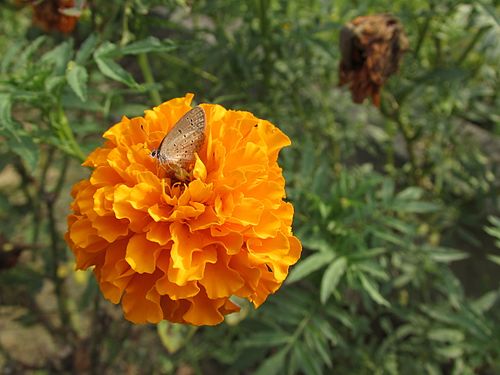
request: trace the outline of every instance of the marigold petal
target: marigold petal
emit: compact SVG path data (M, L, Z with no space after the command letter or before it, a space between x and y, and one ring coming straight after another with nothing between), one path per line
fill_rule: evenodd
M170 223L164 222L151 222L147 228L146 236L147 240L158 243L159 245L163 246L167 245L168 242L172 241L170 230Z
M192 182L199 181L205 181L207 177L207 170L205 165L201 159L199 158L198 154L195 155L196 159L195 164L193 170L193 176L196 180Z
M195 297L191 298L191 305L188 311L183 316L184 320L189 323L195 325L216 325L223 321L223 314L219 311L225 304L225 299L220 299L214 300L208 298L202 289Z
M210 299L214 299L228 297L232 295L244 285L244 281L236 271L228 267L229 258L219 251L218 254L218 261L215 263L207 263L205 268L204 277L198 282L205 287L207 295Z
M123 220L118 219L112 216L98 216L92 220L92 225L97 231L97 235L102 238L109 242L113 242L120 237L128 235L129 221L125 219Z
M159 273L151 275L143 275L140 277L134 277L130 282L122 299L123 310L126 318L135 323L158 323L163 317L163 312L160 305L160 298L159 294L153 291L155 282L159 276Z
M153 273L156 267L156 261L162 248L156 244L148 240L145 234L136 234L130 238L127 246L125 259L132 269L133 269L138 273Z
M166 253L161 253L157 261L158 267L165 273L156 283L156 289L160 295L168 295L172 300L183 299L187 298L192 297L198 293L200 289L195 281L188 281L183 285L179 285L170 281L168 278L168 273L170 261L170 256Z

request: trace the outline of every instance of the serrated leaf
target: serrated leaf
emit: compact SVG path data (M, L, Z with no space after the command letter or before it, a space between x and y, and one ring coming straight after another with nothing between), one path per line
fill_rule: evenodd
M500 265L500 256L491 254L487 255L487 258L494 263L498 265Z
M17 66L25 66L30 60L32 54L44 43L47 38L46 36L42 36L38 37L22 50L24 51L17 57L16 62Z
M435 348L436 353L446 358L452 359L460 357L463 355L463 348L459 346L455 345L452 345L448 346Z
M362 274L361 275L360 273L359 278L364 289L368 294L376 303L389 307L390 303L381 295L376 286L370 279L366 277Z
M12 118L11 110L12 108L12 99L11 95L7 94L0 94L0 129L7 129L11 133L17 138L15 131L15 124Z
M284 362L289 349L286 347L264 360L254 373L254 375L274 375L278 373L284 366Z
M85 65L90 57L91 57L92 53L94 50L97 43L97 38L96 34L93 33L83 42L76 54L75 61L77 64L81 65Z
M85 102L87 99L87 87L88 75L86 69L80 65L73 62L70 62L66 71L66 79L69 85L82 102Z
M440 209L440 205L434 203L428 202L424 202L414 201L404 202L398 201L393 208L398 212L407 213L425 213L434 212Z
M463 332L459 330L455 329L443 328L437 328L429 331L428 334L429 339L436 341L444 342L448 342L455 343L464 341L465 336Z
M366 274L373 276L376 279L384 281L388 281L389 277L387 273L382 266L380 266L377 262L371 261L367 261L360 263L356 263L356 269L358 269L362 271Z
M485 227L484 229L486 233L490 234L489 235L498 239L500 239L500 227Z
M25 47L25 42L19 41L14 44L10 44L9 48L3 52L2 58L0 62L0 71L3 75L6 73L11 65L13 65L14 69L18 66L19 62L18 60L20 51Z
M321 252L312 255L295 265L286 281L287 285L302 279L311 273L323 267L327 264L331 262L336 255L332 252Z
M173 50L175 47L172 41L169 40L165 41L160 41L158 38L150 36L150 37L137 41L125 46L120 48L120 52L124 55L131 54L133 55L138 54L152 52L164 52Z
M378 248L373 248L369 249L361 250L352 254L349 254L347 257L352 261L365 260L371 258L376 257L383 254L387 252L387 249L383 247L376 247Z
M267 333L265 332L259 332L249 336L242 341L241 345L245 347L260 347L279 346L287 343L290 341L290 337L282 333L276 332Z
M418 200L422 197L423 193L422 189L418 187L408 187L400 192L396 195L396 199L405 200L409 200L413 201Z
M72 56L73 47L73 43L72 39L67 41L60 44L51 50L47 52L41 57L40 61L46 63L53 65L53 75L63 75L66 66L68 62Z
M390 232L383 232L376 230L377 231L373 231L373 235L383 240L400 246L404 248L404 247L408 245L407 241L401 236L396 235Z
M429 252L429 257L435 261L445 263L461 260L465 259L469 257L468 253L450 248L436 247L438 248L427 248L428 254Z
M119 82L123 83L131 87L137 87L138 85L133 78L132 75L125 70L118 64L112 60L112 57L117 55L117 49L115 45L109 42L106 42L97 49L94 54L94 58L101 73L107 77Z
M328 299L337 286L346 269L347 265L347 261L345 257L340 257L330 264L323 275L321 284L320 299L324 305Z
M308 351L306 349L302 342L298 341L294 346L294 352L293 350L294 355L298 357L298 362L299 366L303 371L307 375L322 375L322 370L320 365L314 356Z
M472 303L472 307L477 311L483 313L490 310L495 304L499 298L500 296L500 295L499 291L494 290L486 293L482 296L477 299Z
M38 163L39 157L39 149L31 137L27 134L18 134L17 139L12 137L9 141L9 145L12 150L21 157L27 167L30 171L34 171Z

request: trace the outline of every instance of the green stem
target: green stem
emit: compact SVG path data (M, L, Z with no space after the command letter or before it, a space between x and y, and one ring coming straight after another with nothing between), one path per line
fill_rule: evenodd
M77 141L72 130L66 115L63 109L61 104L59 103L58 107L57 112L49 114L53 128L56 130L59 137L63 144L69 146L71 151L70 152L74 157L78 158L80 162L83 162L86 158ZM69 152L65 149L64 151Z
M90 363L91 361L90 372L92 374L99 374L101 358L101 348L103 332L102 331L102 323L100 320L100 296L97 292L94 297L94 301L92 315L92 331L90 349Z
M218 83L218 78L210 73L199 68L194 66L187 61L172 55L162 54L161 57L168 62L182 67L188 69L193 73L199 76L204 79L214 83Z
M33 199L33 203L34 227L32 241L33 244L37 244L38 240L42 221L41 209L41 197L43 197L46 191L46 186L47 174L50 167L53 161L55 149L51 146L44 161L41 173L37 191Z
M270 49L271 49L269 37L269 18L267 13L269 6L269 0L259 0L259 21L261 36L262 43L264 54L261 66L263 75L263 80L261 88L262 90L262 95L266 95L269 84L270 77L271 71L271 66Z
M61 321L61 325L64 329L65 338L70 339L74 338L74 332L71 325L69 309L68 310L66 295L64 287L64 280L59 276L58 271L61 261L61 255L64 251L60 246L60 237L57 228L57 221L55 211L55 204L60 194L61 189L64 185L69 159L66 157L63 162L63 164L55 189L50 193L45 193L44 196L48 214L51 245L51 253L50 276L54 284L59 316Z
M155 81L150 65L147 55L144 53L138 54L138 62L143 76L146 83L150 86L149 91L151 100L155 105L159 105L162 101L161 102L161 97L158 90L154 87Z
M49 227L51 239L51 259L50 276L54 284L59 316L62 327L69 327L70 317L65 298L63 279L59 277L58 271L60 263L60 256L61 250L59 246L59 235L56 228L56 221L54 209L54 200L49 198L46 203L47 205L49 220ZM65 332L67 338L69 333L70 332Z
M393 120L396 124L397 128L400 132L405 140L406 148L408 156L412 171L411 170L412 179L414 184L419 185L420 183L420 170L418 166L415 149L415 143L414 145L415 136L411 134L411 130L407 128L406 124L401 120L400 111L400 104L396 102L395 97L389 96L392 100L392 111L389 111L386 106L382 106L381 110L384 115Z
M431 18L432 17L428 16L427 17L420 33L419 34L417 42L415 49L414 55L418 58L419 54L421 47L429 29L429 27L431 22Z
M462 65L468 55L472 50L481 37L486 31L490 29L490 25L486 26L484 26L479 29L474 36L468 45L463 51L461 55L459 57L457 61L457 66Z

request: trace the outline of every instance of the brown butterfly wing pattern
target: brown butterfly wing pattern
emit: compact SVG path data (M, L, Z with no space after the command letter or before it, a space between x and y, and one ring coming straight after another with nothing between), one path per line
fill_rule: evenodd
M195 154L202 147L205 137L204 132L206 124L206 116L204 111L201 107L197 106L186 113L174 126L163 139L157 150L153 150L151 155L159 160L160 164L170 170L179 180L184 180L187 173L195 161Z

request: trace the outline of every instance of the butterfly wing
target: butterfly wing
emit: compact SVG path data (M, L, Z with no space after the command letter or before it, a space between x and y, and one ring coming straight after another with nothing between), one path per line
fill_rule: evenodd
M172 165L185 169L195 162L194 154L199 151L204 141L204 132L206 124L206 116L204 111L201 107L197 106L186 113L174 126L165 137L158 148L156 155L161 164Z

